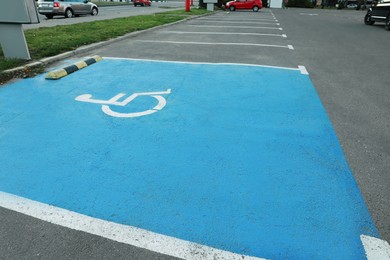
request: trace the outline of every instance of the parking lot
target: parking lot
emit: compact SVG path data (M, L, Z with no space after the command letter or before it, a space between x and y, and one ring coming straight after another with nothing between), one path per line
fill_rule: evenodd
M96 177L84 197L91 205L79 204L80 198L74 198L64 205L65 197L56 192L62 184L50 194L43 195L37 188L32 190L29 198L91 216L148 230L234 253L266 258L307 257L333 258L337 256L360 258L365 254L359 235L378 236L375 226L385 240L388 236L388 176L387 123L388 92L385 88L388 75L374 77L376 69L371 67L360 68L361 61L372 56L377 67L385 67L387 60L378 51L362 52L360 46L352 44L363 40L362 33L380 40L388 36L381 26L371 27L364 26L358 12L341 14L334 10L264 10L259 13L249 11L222 12L137 36L94 51L106 60L56 83L35 79L50 98L52 89L60 90L61 95L52 99L67 108L62 115L68 120L69 129L78 129L84 137L79 140L88 155L82 161L91 163L89 167L105 175L107 169L115 169L112 178ZM106 118L95 101L108 99L125 90L132 93L147 91L162 104L150 117L136 121L138 126ZM136 198L127 210L125 204L117 210L114 201L119 201L121 181ZM80 184L65 170L65 175L59 178L71 180L65 185L86 192L81 184L88 182L88 176L81 176ZM119 188L108 198L98 201L92 188L101 185L106 192L95 190L100 195L110 193L109 186ZM108 165L98 163L107 156L131 161ZM54 137L47 144L56 148L58 130L40 133ZM120 173L124 166L137 173L134 181ZM132 139L131 144L139 153L123 146L123 141ZM141 99L138 106L147 109L150 99ZM181 206L166 203L176 196ZM103 154L95 145L95 140L106 149ZM85 94L93 94L94 102L76 102L90 100ZM56 116L53 112L49 117L58 126ZM79 128L82 122L87 122L88 128L83 130ZM73 118L73 108L78 114L77 125ZM14 194L12 185L2 189ZM63 130L69 138L74 130ZM49 179L42 190L50 190ZM67 146L75 148L71 137ZM83 173L75 163L75 173ZM10 180L17 188L19 179ZM106 213L103 204L111 205ZM137 189L129 187L135 181ZM19 191L19 196L31 192ZM26 186L34 187L35 180ZM374 221L368 215L366 204ZM354 180L363 194L362 198ZM62 154L67 150L56 150Z
M290 62L284 58L286 55L291 56L293 50L293 46L287 36L280 23L270 10L265 10L261 14L250 11L224 12L220 12L216 15L208 16L194 20L172 27L145 34L131 41L117 43L114 48L109 47L98 51L106 56L119 56L117 50L125 50L121 56L135 58L186 61L241 63L259 64L260 59L263 64L276 66L297 67L296 62Z

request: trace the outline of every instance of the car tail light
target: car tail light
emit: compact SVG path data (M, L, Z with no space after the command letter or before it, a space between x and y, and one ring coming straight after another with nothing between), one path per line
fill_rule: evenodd
M60 3L58 2L54 2L53 5L53 7L57 8L60 7Z

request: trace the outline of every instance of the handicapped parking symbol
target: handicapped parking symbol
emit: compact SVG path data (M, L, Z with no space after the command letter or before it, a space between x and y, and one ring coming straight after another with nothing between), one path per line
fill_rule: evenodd
M166 104L166 99L162 95L171 93L171 89L167 89L166 91L156 92L149 92L135 93L131 95L124 100L120 102L120 99L127 95L124 93L120 93L108 100L93 99L91 94L84 94L76 97L75 100L82 102L85 102L98 104L102 104L102 111L106 114L110 116L116 117L127 118L138 117L152 114L164 108ZM112 110L111 106L122 106L122 107L127 105L132 101L139 96L146 96L148 95L154 97L159 102L156 106L150 109L144 111L128 113L122 113Z

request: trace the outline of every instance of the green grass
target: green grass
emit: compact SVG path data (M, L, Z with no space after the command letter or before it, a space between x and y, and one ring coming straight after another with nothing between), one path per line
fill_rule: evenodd
M103 41L123 35L131 32L143 30L157 26L178 21L183 19L188 15L199 15L208 12L203 9L194 9L190 13L183 10L178 10L150 15L145 15L121 18L69 25L33 29L25 31L26 39L32 59L35 60L56 55L68 51L74 50L81 46ZM13 68L25 64L25 61L12 59L5 59L2 51L0 47L0 72L4 70Z
M3 53L0 45L0 72L4 70L17 67L22 65L26 63L25 62L24 60L14 59L4 59L3 57Z
M177 21L183 19L179 16L159 15L146 15L144 16L137 16L125 18L120 18L108 21L99 21L87 23L83 23L65 26L58 26L54 28L42 28L34 30L30 30L25 32L31 56L35 59L51 56L64 52L75 49L81 46L117 37L127 33L146 29L160 25Z
M200 9L195 7L191 7L191 8L190 12L186 12L185 10L177 10L166 12L163 14L180 15L200 15L204 14L208 12L206 9Z

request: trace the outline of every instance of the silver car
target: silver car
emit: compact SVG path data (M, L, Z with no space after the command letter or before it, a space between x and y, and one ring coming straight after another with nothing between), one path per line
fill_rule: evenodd
M38 12L43 15L45 15L49 20L55 16L65 16L65 18L70 18L74 16L89 14L92 15L98 15L98 6L90 2L90 0L38 0Z

